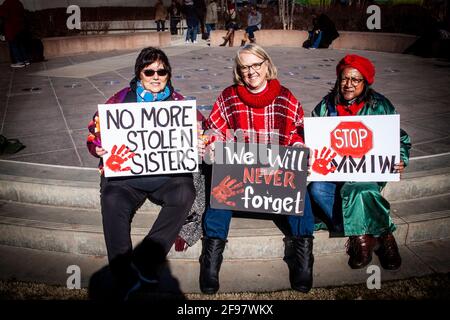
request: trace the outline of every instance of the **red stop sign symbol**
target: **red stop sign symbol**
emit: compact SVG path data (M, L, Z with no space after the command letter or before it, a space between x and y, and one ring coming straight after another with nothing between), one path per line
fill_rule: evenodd
M361 122L357 122L343 121L331 133L331 147L341 156L351 156L355 158L360 158L373 148L373 132Z

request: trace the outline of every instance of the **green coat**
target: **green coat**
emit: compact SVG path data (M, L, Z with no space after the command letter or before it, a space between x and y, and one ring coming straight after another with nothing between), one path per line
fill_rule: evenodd
M379 235L394 231L396 227L390 216L390 203L381 195L381 191L387 183L383 182L344 182L340 190L340 194L342 199L342 209L344 229L345 236L350 236L368 234ZM390 101L382 95L373 91L362 108L357 115L387 115L398 114ZM331 95L328 95L316 106L312 113L312 117L323 117L330 116L330 110L335 110L334 100ZM400 129L400 156L407 167L409 160L409 153L411 146L410 138L404 130Z

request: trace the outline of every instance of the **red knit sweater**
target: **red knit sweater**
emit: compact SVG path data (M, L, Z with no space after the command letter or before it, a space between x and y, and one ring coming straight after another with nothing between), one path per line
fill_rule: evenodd
M297 142L304 143L303 121L304 113L302 106L290 91L290 90L280 85L279 80L269 80L266 89L257 94L253 94L247 90L244 86L233 85L225 89L217 99L209 116L205 123L206 128L214 130L222 140L238 139L234 137L227 136L227 130L232 129L238 134L243 134L246 142L269 143L278 143L281 145L292 145Z

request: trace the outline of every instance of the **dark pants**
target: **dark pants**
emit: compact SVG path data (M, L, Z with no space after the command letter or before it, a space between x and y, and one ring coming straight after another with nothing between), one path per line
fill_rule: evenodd
M28 56L26 51L24 37L23 33L18 33L14 39L8 42L10 51L11 58L13 63L18 63L28 61Z
M161 31L165 31L165 20L156 20L157 30L157 32Z
M179 175L175 176L148 176L132 178L106 178L102 176L101 183L101 207L103 222L103 228L111 271L120 270L120 266L115 268L114 264L125 266L131 262L132 244L130 234L132 220L137 209L148 199L162 207L157 218L148 234L143 241L160 247L161 256L165 257L170 250L192 206L195 196L195 191L192 176L186 175ZM148 260L152 261L152 252L148 252Z
M178 18L171 18L170 21L170 30L172 35L176 35L177 33L177 26L180 21L180 19Z

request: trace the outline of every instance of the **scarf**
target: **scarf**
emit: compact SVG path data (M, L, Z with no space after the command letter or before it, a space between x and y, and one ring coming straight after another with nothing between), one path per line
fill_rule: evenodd
M359 103L355 100L352 104L348 105L338 104L336 108L339 116L350 116L357 115L357 114L363 107L365 103L364 102L364 101L359 102Z
M268 80L266 88L262 92L254 94L249 91L245 86L239 85L237 87L237 93L240 99L248 106L258 108L264 107L270 105L276 97L280 94L281 90L281 85L277 79L271 79L273 80Z
M137 81L136 94L137 92L137 102L147 102L162 101L166 99L171 95L171 90L170 92L169 86L166 85L163 91L157 93L153 93L145 89L142 85L141 81Z

